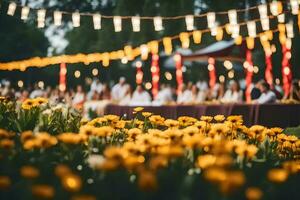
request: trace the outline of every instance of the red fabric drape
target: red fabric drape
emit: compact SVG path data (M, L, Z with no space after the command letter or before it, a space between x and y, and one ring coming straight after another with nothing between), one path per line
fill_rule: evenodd
M153 54L152 57L151 69L152 77L152 94L154 98L155 98L158 92L159 86L160 75L159 60L159 56L157 54Z
M287 96L289 94L291 86L292 80L292 75L290 63L291 53L290 49L284 44L282 46L282 52L283 56L282 63L282 77L283 85L284 95Z
M66 65L65 63L61 63L60 65L59 80L59 88L61 91L65 91L66 89L66 78L67 70Z
M180 54L176 54L174 57L176 69L176 73L177 89L177 94L180 94L182 92L183 80L183 76L182 67L183 63L182 60L182 56Z
M246 60L248 67L247 65L246 72L246 100L247 102L251 102L251 86L253 74L253 66L252 55L251 50L247 49L246 52Z
M208 65L209 75L209 84L210 88L213 88L215 86L216 82L216 76L215 63L215 59L211 57L208 59L209 67Z

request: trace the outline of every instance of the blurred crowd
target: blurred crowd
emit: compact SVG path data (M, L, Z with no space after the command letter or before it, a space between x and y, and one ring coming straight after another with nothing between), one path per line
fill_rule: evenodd
M56 103L61 102L68 104L75 107L83 107L86 103L88 107L102 107L109 103L113 103L121 105L142 106L152 105L157 106L161 105L180 104L199 104L207 102L226 103L241 103L245 102L245 89L241 89L239 82L232 80L226 83L218 83L211 89L206 81L199 81L195 83L190 82L183 85L179 91L174 87L168 84L161 84L157 95L153 97L150 90L146 90L144 85L138 85L134 88L129 84L127 83L125 78L121 77L118 82L111 87L106 83L101 82L97 79L94 79L90 84L85 86L79 85L74 89L69 89L66 91L60 91L58 87L53 88L49 86L42 88L36 84L31 88L14 88L10 82L6 80L1 80L0 95L16 99L16 100L23 101L29 98L43 97L48 98L50 102ZM263 80L257 82L252 84L251 98L253 103L257 103L261 104L268 103L274 103L279 100L292 99L296 101L300 101L300 81L294 79L289 95L284 95L282 87L278 84L273 87Z

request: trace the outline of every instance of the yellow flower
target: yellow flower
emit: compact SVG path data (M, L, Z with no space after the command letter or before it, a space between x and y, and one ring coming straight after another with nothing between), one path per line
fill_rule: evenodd
M9 132L3 129L0 129L0 139L3 138L9 138L10 136Z
M218 122L223 122L225 119L224 115L217 115L213 117L215 118L214 119Z
M236 153L243 158L245 157L251 159L255 156L258 150L258 148L254 145L239 145L235 150Z
M153 115L149 117L149 121L153 124L158 125L163 125L165 120L165 118L164 118L159 115Z
M43 104L47 104L48 103L48 99L40 97L33 99L34 102L39 105Z
M86 136L82 134L70 133L62 133L57 136L58 140L64 143L69 144L78 144L84 141L85 141L85 140L84 136Z
M94 129L94 135L101 137L104 137L112 135L115 130L115 129L109 126L101 126L103 127L95 128Z
M230 129L226 124L222 123L215 123L217 124L213 124L211 125L210 134L215 135L227 135L230 131Z
M271 128L271 131L276 135L278 135L282 133L283 131L283 129L278 127L273 127L275 128Z
M21 166L20 172L21 176L25 178L32 179L37 178L40 174L39 170L35 167L27 165L22 167Z
M188 127L187 127L183 129L182 130L185 135L193 136L194 135L198 133L199 133L199 129L195 126L190 126Z
M31 139L35 138L34 137L33 132L31 131L26 131L21 133L21 137L19 138L21 138L21 142L23 143L28 140Z
M246 195L247 200L260 200L262 198L263 194L262 190L256 187L251 187L247 188L247 189L245 193L245 197Z
M285 169L281 169L277 168L278 169L272 169L269 171L268 172L267 176L269 181L276 183L281 183L286 181L288 177L288 173Z
M71 174L72 172L70 168L66 165L62 164L60 164L56 166L54 172L57 177L62 178L62 177L68 175L66 174Z
M242 124L243 122L242 116L240 115L231 115L233 116L229 116L227 117L227 121L228 121L234 124Z
M192 117L184 116L182 116L178 118L178 120L181 126L189 126L194 124L194 123L198 120Z
M262 141L264 140L265 136L265 127L260 125L254 125L250 127L249 130L249 134L255 136L256 139L261 142Z
M121 129L125 128L126 122L127 121L121 120L119 121L117 121L114 125L115 128L117 129Z
M171 128L176 127L180 126L179 125L179 122L176 120L170 119L168 119L164 121L164 125Z
M96 200L96 197L92 195L82 194L78 195L75 195L71 197L71 200Z
M23 108L21 109L28 110L29 110L33 108L34 107L38 106L38 105L35 100L31 99L28 99L24 101L21 106Z
M131 128L133 129L129 129L127 133L129 138L133 140L135 140L138 135L142 134L142 131L140 129L136 128Z
M11 179L7 176L0 176L0 189L8 189L6 188L10 187L11 183Z
M142 107L137 107L133 109L135 113L140 112L145 109Z
M149 112L142 112L142 115L146 118L150 117L153 113Z
M109 121L107 122L115 122L119 120L121 118L119 116L115 115L106 115L103 117Z
M70 192L77 192L81 189L82 185L82 182L80 176L73 174L68 174L64 176L63 175L61 182L62 180L62 185L64 188L66 190Z
M53 187L48 185L44 185L40 184L41 185L33 185L31 188L31 189L33 196L38 197L36 198L52 199L54 197L55 191Z
M207 123L212 121L213 117L209 116L201 116L200 120L203 121L207 122Z
M0 148L6 149L10 149L14 147L14 145L15 145L13 140L7 139L2 139L4 140L0 140Z

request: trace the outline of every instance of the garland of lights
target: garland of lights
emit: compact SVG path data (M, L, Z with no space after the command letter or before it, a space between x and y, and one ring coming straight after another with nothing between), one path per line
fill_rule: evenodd
M36 57L25 60L5 63L0 63L0 70L19 70L23 71L30 67L43 67L63 63L75 64L73 63L82 63L87 64L95 62L102 62L103 67L108 67L111 60L126 59L130 61L134 60L137 56L141 56L141 60L146 60L149 53L157 54L159 50L159 43L163 44L165 51L168 55L172 53L172 40L180 39L183 48L188 48L190 44L191 35L195 44L200 44L201 42L202 34L210 32L212 36L215 36L218 41L223 39L223 29L234 38L237 45L241 45L243 38L240 34L240 30L241 26L246 26L248 31L248 35L246 39L247 46L250 50L254 48L255 38L264 36L268 40L273 40L273 32L277 32L277 29L273 30L270 29L269 20L275 18L274 14L269 16L260 15L260 19L256 19L246 22L230 24L223 25L216 28L211 28L203 30L196 30L189 32L183 32L178 35L163 38L158 40L154 40L135 48L129 45L125 46L123 50L108 52L87 54L65 55L44 58ZM294 38L293 21L284 24L284 14L281 10L280 14L276 12L279 24L278 29L286 29L286 34L280 34L279 39L283 41L286 37L290 38ZM260 33L257 33L256 22L259 21L264 32ZM298 26L299 23L300 13L298 16ZM262 45L264 46L263 41L261 38Z

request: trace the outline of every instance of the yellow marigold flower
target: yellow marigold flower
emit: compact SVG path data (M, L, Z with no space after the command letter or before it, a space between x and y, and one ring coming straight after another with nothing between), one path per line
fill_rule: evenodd
M130 170L131 170L139 166L145 162L145 157L141 155L132 155L128 156L125 160L124 158L123 163L124 167L125 167Z
M94 135L101 137L104 137L112 135L115 130L115 129L109 126L101 126L103 127L95 128L94 129Z
M22 167L21 166L20 172L21 176L25 178L32 179L37 178L40 174L39 170L35 167L27 165Z
M282 133L283 131L283 129L278 127L273 127L275 128L271 128L271 131L276 135L278 135Z
M287 170L288 172L292 174L296 174L296 173L300 172L300 161L298 160L294 161L285 161L282 165L283 169Z
M75 195L71 197L71 200L96 200L96 197L92 195L82 194L78 195Z
M286 181L288 177L288 173L285 169L281 169L277 168L278 169L272 169L269 171L268 172L267 176L269 181L276 183L281 183Z
M121 120L119 121L117 121L114 125L114 127L118 129L122 129L125 128L126 122L127 121Z
M173 141L177 139L181 139L182 135L183 137L183 132L182 130L174 129L168 129L164 131L164 134L168 135L171 140Z
M242 186L245 182L245 175L240 171L230 171L226 173L226 181L222 182L220 188L221 192L226 195L230 194L234 192Z
M235 150L236 153L243 158L244 157L251 159L255 156L258 150L258 148L254 145L239 145Z
M184 152L182 147L177 145L173 145L171 146L164 146L158 147L156 152L160 155L168 157L178 157L182 156Z
M3 129L0 129L0 139L3 138L9 138L10 136L9 132Z
M31 99L28 99L24 101L21 106L23 108L21 109L28 110L29 110L33 108L34 107L38 106L38 105L35 100Z
M73 174L68 174L64 176L63 175L61 182L62 180L62 185L64 189L70 192L77 192L81 189L82 185L82 182L80 176Z
M225 181L227 179L227 175L225 170L223 168L215 167L212 167L208 168L208 169L204 171L204 178L209 181L213 183L219 183Z
M7 176L0 176L0 189L8 189L6 188L10 187L11 183L11 179Z
M0 148L6 149L10 149L14 147L14 141L9 139L2 139L4 140L0 140Z
M142 112L142 114L145 118L149 117L154 113L148 112Z
M233 116L229 116L227 117L227 121L228 121L234 124L242 124L243 122L242 116L240 115L231 115Z
M157 125L163 125L165 120L165 118L164 118L159 115L153 115L149 117L149 121L154 124Z
M149 166L151 170L157 170L159 168L167 167L168 163L168 159L164 156L155 156L151 157L151 158L149 162Z
M82 126L87 124L89 122L88 119L84 118L83 117L80 121L80 125Z
M188 127L187 127L183 129L182 130L185 135L193 136L194 135L198 133L199 133L199 129L195 126L190 126Z
M57 144L57 140L56 137L52 136L49 134L45 132L40 132L35 135L36 139L40 141L40 145L41 145L40 147L44 148L48 148Z
M39 105L43 104L47 104L48 103L48 99L40 97L34 99L32 100L36 102L35 103Z
M68 144L78 144L84 141L82 135L83 137L83 134L69 133L62 133L57 136L57 139L62 142Z
M72 172L70 168L66 165L62 164L60 164L56 166L54 172L57 177L61 178L66 175L69 174L73 173Z
M137 107L133 109L135 113L136 112L137 113L138 112L140 112L145 109L142 107Z
M81 134L89 136L94 134L94 130L95 130L93 126L89 125L83 125L85 126L81 126L79 132Z
M48 185L44 185L40 184L41 185L33 185L31 188L31 189L33 196L38 197L36 198L52 199L54 197L55 193L55 191L53 187Z
M223 115L218 115L214 116L214 119L218 122L223 122L225 120L225 116Z
M106 115L103 117L109 121L107 122L115 122L119 120L121 118L119 116L115 115Z
M246 189L245 195L247 200L260 200L262 198L263 194L262 190L256 187L250 187Z
M192 117L186 116L182 116L178 118L178 120L181 126L189 126L194 124L194 123L198 120Z
M171 128L176 127L180 126L179 125L179 122L176 120L170 119L168 119L164 121L164 125Z
M154 173L148 170L141 170L143 171L139 173L138 180L138 185L141 190L146 191L151 191L156 190L158 186L157 179Z
M35 138L34 137L33 132L31 131L25 131L21 133L21 137L19 138L21 138L21 142L23 143L28 140L31 139Z
M127 133L129 138L135 139L138 135L142 134L142 130L138 128L131 128L133 129L129 129Z
M212 121L213 119L213 117L209 116L201 116L200 120L203 121L207 122L207 123Z
M29 139L25 141L23 145L23 147L25 150L29 150L39 147L40 143L40 142L35 139Z
M215 124L211 124L210 134L215 135L226 135L230 132L230 128L225 124L223 123L217 123Z
M216 156L209 154L205 154L207 155L202 155L198 157L197 162L198 167L203 168L201 169L205 169L209 167L214 165L216 161Z
M127 157L128 156L128 152L123 148L121 147L109 146L111 147L107 147L104 151L104 153L103 153L106 158L110 159L114 159L119 160Z

